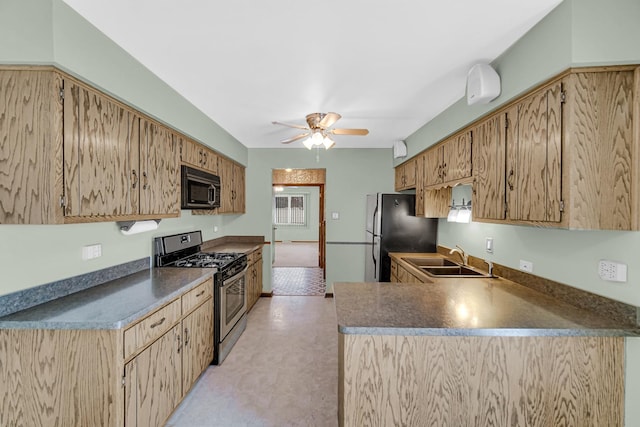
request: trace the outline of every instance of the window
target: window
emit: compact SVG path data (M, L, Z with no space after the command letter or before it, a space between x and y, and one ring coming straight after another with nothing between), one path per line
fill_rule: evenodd
M306 226L306 199L305 195L298 194L282 195L283 194L274 196L274 223L278 225Z

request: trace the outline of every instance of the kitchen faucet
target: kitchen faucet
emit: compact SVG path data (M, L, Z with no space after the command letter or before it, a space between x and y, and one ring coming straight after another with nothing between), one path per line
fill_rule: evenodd
M468 256L465 252L460 246L456 245L456 248L450 250L449 254L458 253L462 259L463 261L463 265L467 265L468 261Z

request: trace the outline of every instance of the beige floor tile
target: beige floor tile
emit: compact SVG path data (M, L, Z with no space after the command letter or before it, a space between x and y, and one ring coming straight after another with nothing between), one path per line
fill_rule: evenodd
M182 427L227 426L337 426L337 392L338 380L337 357L337 327L333 299L315 296L277 296L272 298L261 298L249 314L247 328L221 366L209 366L168 422L168 426Z

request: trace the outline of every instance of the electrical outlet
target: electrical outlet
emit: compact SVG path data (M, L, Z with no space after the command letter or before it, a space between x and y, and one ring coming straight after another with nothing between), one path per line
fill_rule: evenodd
M213 229L214 232L218 232L218 226L214 226Z
M598 269L599 275L601 279L606 281L621 282L627 282L627 266L626 264L608 260L600 260Z
M331 214L332 220L339 220L340 214L339 216L339 212L332 212Z
M493 253L493 238L489 237L487 237L485 246L487 254L488 253Z
M97 258L102 256L102 253L101 244L93 244L95 245L90 245L82 247L82 258L83 260L87 260Z
M532 273L533 271L533 263L529 261L524 260L520 260L519 265L519 269L527 272Z

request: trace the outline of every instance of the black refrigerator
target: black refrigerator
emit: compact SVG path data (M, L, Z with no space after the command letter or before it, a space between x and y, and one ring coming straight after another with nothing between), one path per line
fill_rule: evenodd
M436 252L437 226L437 218L415 217L415 196L408 194L390 194L379 193L367 195L367 208L366 231L367 246L365 252L365 282L390 282L390 261L389 252Z

